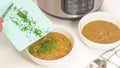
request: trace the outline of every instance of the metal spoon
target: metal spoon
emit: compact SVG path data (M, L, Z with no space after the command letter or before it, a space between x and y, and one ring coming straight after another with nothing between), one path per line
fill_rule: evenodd
M104 59L100 58L93 60L90 64L90 66L89 64L87 68L106 68L107 67L107 63Z

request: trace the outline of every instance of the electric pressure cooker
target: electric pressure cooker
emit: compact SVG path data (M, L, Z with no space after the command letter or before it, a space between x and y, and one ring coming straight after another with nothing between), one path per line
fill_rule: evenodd
M47 13L57 17L66 18L71 19L72 17L72 19L81 17L88 13L93 12L100 8L103 2L103 0L36 0L37 4L41 9Z

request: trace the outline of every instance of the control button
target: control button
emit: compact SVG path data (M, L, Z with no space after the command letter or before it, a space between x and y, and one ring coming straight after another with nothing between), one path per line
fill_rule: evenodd
M93 7L93 5L89 5L88 8L88 10L91 10Z
M68 4L72 4L72 1L70 0L65 0L65 4L67 5Z
M88 11L92 10L94 7L94 0L88 0Z
M80 5L80 9L82 10L86 10L88 6L87 7L87 2L82 2Z
M86 0L81 0L82 2L86 2Z
M94 3L94 0L88 0L88 4L91 5L95 4Z
M74 0L73 3L75 4L79 4L80 2L80 0Z

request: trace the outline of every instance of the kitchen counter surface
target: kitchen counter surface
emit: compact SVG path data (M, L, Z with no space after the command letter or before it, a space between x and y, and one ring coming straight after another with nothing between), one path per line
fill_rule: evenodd
M47 15L51 20L54 24L66 27L67 28L73 33L75 37L75 41L76 49L74 55L71 59L70 62L64 63L63 65L57 66L47 67L38 65L31 61L26 55L24 51L22 52L20 52L16 51L16 50L10 42L3 33L0 33L0 68L67 68L65 67L72 68L85 68L85 66L89 64L90 60L91 61L102 54L104 51L95 50L87 47L82 43L79 37L78 29L77 28L79 20L73 21L67 20L63 20L49 16L50 15ZM99 11L102 11L109 12L113 13L120 18L120 13L119 15L120 10L119 5L120 7L120 0L104 0L104 2L102 6Z

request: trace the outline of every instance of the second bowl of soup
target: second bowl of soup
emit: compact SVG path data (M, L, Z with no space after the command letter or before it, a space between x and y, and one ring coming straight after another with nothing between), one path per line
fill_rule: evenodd
M109 50L114 48L118 46L119 44L120 46L120 19L114 16L113 14L105 12L93 12L95 13L91 13L85 16L81 19L79 23L78 30L80 34L81 39L88 47L101 50Z

